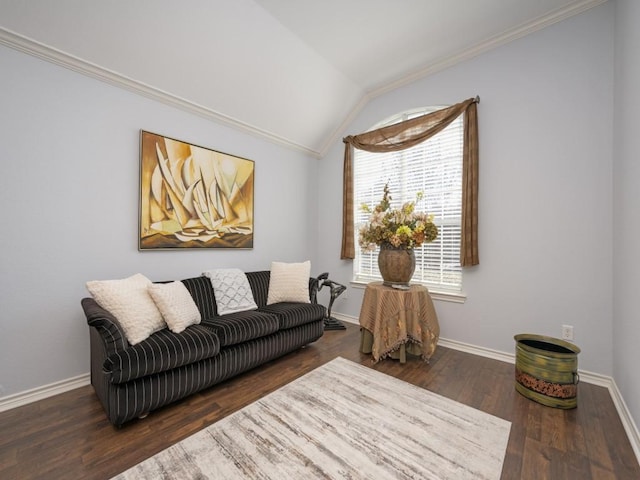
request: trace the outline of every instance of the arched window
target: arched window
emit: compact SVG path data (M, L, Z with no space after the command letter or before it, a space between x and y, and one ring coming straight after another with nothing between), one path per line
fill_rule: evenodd
M388 183L392 197L392 208L400 207L404 202L415 200L417 192L423 192L423 199L416 205L416 209L434 215L434 221L438 228L438 237L434 242L425 244L415 250L416 268L412 282L426 284L432 292L460 293L462 285L462 272L460 264L460 247L462 200L463 137L464 131L463 116L459 116L445 129L429 139L411 148L397 152L373 153L356 149L353 158L353 171L355 238L354 282L367 282L381 280L377 262L378 250L370 253L361 251L357 241L358 227L368 221L369 215L359 207L364 203L374 208L382 197L384 185ZM370 129L376 129L430 113L444 107L429 107L403 112L385 120Z

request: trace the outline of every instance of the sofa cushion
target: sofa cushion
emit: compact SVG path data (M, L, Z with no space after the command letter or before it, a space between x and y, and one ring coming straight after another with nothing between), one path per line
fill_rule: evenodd
M271 271L256 271L254 272L247 272L246 275L252 291L254 299L258 307L264 307L267 303L267 298L269 287L270 277ZM308 286L309 290L310 299L312 303L316 303L318 282L317 278L309 278Z
M252 291L254 300L259 307L265 306L267 302L267 298L269 287L270 275L270 271L257 271L253 272L247 272L246 276Z
M131 345L137 344L159 330L166 327L163 317L157 308L147 289L153 283L140 273L124 279L99 281L90 281L86 283L86 287L99 305L114 315L123 329L127 339Z
M203 319L202 325L213 329L220 340L221 347L224 347L241 343L276 332L279 328L279 319L274 315L267 313L255 311L244 311L211 318Z
M309 287L310 269L310 261L299 263L294 263L272 262L267 302L267 305L283 302L295 302L310 303Z
M201 319L201 315L191 295L182 282L175 281L164 284L153 284L148 287L149 292L161 313L169 329L175 333L179 333L185 330L188 326L200 323Z
M218 315L223 315L238 312L258 309L245 273L239 269L229 268L227 269L216 269L203 272L203 275L209 278L213 287Z
M220 350L220 341L214 332L207 328L197 325L192 325L180 333L174 333L167 329L160 330L137 344L109 355L102 366L105 372L111 373L110 381L116 384L169 370L217 355Z
M280 329L287 329L315 321L322 319L325 314L325 307L318 304L287 302L282 302L261 307L258 311L267 312L276 315L278 319Z
M182 282L190 293L200 312L203 319L213 317L218 315L216 308L215 296L211 282L208 277L201 276L182 280Z

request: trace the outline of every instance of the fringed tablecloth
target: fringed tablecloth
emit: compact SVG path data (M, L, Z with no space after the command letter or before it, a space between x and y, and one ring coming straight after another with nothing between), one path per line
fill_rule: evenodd
M427 288L421 285L413 285L407 290L401 290L386 286L379 282L374 282L367 285L359 318L360 325L371 333L373 337L371 352L375 362L388 356L404 345L409 353L418 354L427 361L435 351L440 331L438 320L432 300Z

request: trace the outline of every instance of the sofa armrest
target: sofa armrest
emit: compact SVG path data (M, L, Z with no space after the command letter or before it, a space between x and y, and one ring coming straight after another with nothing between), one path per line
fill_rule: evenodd
M89 326L96 328L104 344L106 355L110 355L119 351L126 349L129 345L122 328L116 318L110 312L103 308L92 298L83 298L81 304L83 309Z

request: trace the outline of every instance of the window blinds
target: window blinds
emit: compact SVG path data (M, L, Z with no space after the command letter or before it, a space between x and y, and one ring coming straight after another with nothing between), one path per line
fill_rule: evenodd
M377 264L378 250L371 253L361 252L357 240L358 228L368 221L369 215L359 207L364 203L373 208L380 202L385 183L389 183L392 199L392 208L399 208L404 202L415 200L417 192L423 192L423 198L416 206L416 210L433 214L435 223L438 227L438 239L415 249L416 269L412 281L426 284L435 291L460 292L462 279L460 260L463 130L462 115L440 133L422 143L404 151L384 153L373 153L355 149L354 154L354 214L356 241L356 257L354 263L354 280L367 282L381 279ZM387 125L430 112L423 110L407 115L397 116L383 125Z

